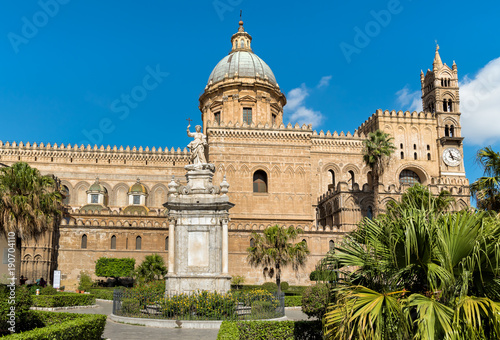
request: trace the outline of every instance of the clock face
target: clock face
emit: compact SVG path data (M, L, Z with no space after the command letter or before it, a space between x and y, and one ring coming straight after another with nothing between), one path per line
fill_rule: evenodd
M449 166L456 166L460 165L462 158L460 151L456 148L452 147L449 147L443 151L443 159L445 163Z

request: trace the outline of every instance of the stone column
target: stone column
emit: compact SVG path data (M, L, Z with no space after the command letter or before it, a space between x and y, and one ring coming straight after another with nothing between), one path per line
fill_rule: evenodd
M169 220L169 231L168 252L168 272L171 273L176 273L175 262L175 230L176 218L174 217L170 217Z
M230 220L226 217L227 218L222 218L222 273L224 274L228 274L228 222Z

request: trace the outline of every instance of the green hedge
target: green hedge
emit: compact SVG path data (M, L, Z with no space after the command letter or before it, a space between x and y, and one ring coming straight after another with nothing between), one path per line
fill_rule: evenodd
M32 330L5 336L1 339L14 340L50 340L54 339L63 340L70 340L74 339L87 340L101 339L106 322L106 315L94 314L79 314L52 312L30 311L30 316L26 323L29 323Z
M223 321L219 331L217 340L304 340L323 340L321 321L243 321L239 322L229 321Z
M45 295L33 296L33 306L36 307L49 307L47 308L58 307L83 306L94 305L95 303L95 296L91 294L63 293L65 294Z
M30 311L33 302L32 300L32 296L26 287L0 285L0 336L4 334L10 334L9 328L13 327L15 321L15 330L18 332L23 329L23 322Z
M113 290L103 289L91 289L90 292L93 295L98 299L111 300L113 300Z
M95 268L95 274L100 277L129 277L134 269L135 263L135 259L131 258L110 258L102 257L97 260Z
M295 307L302 306L302 296L298 295L293 295L295 296L285 296L285 307Z

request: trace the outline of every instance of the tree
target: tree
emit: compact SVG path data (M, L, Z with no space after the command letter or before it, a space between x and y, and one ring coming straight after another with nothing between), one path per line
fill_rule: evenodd
M306 242L302 241L295 244L291 243L304 231L299 228L295 228L291 226L287 228L275 225L266 228L262 233L253 232L252 236L254 240L254 246L249 247L247 250L249 254L247 260L252 267L263 267L263 275L272 278L275 276L278 289L278 293L281 293L281 272L283 268L290 265L295 272L305 264L306 257L309 253Z
M408 194L414 193L420 197L407 197L402 203L391 206L387 215L381 215L374 220L364 219L357 230L350 233L332 256L346 276L346 284L337 291L337 301L325 317L328 339L366 339L498 339L500 335L500 283L500 221L491 217L485 212L469 211L447 212L437 198L423 205L422 188L417 187ZM356 268L350 273L346 268Z
M134 277L140 281L147 282L164 279L164 277L167 273L167 269L163 259L160 255L156 254L152 254L145 257L145 259L136 269L134 273Z
M372 174L373 186L374 212L373 210L374 216L378 216L379 206L379 182L385 168L391 156L396 148L392 142L393 138L379 129L374 132L368 134L368 139L363 141L364 146L363 159L366 165L370 167Z
M135 259L131 258L112 258L100 257L96 262L95 268L95 272L96 276L103 277L112 277L116 283L120 277L129 277L133 274L135 265Z
M478 208L491 211L500 212L500 153L496 152L495 153L491 147L486 147L479 150L477 154L477 160L484 168L484 175L470 185L471 194L476 198Z
M11 234L15 234L16 240L16 247L20 252L22 240L37 239L48 231L51 231L59 225L63 211L62 196L59 190L57 181L51 176L42 176L36 168L32 168L26 163L22 162L18 162L9 167L0 168L0 224L1 230L6 238Z

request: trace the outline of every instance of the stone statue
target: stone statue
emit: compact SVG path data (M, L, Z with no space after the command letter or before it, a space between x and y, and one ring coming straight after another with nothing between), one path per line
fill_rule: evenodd
M197 125L195 128L196 132L191 133L189 129L191 125L189 124L187 128L187 135L195 139L187 145L191 152L191 164L198 165L206 164L207 163L205 155L205 146L208 146L207 142L206 137L201 131L201 125Z

